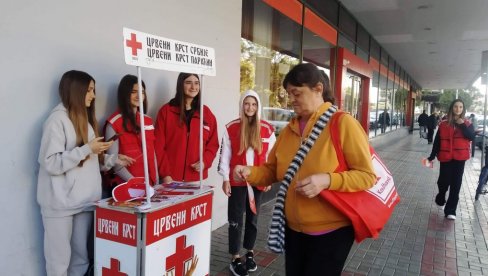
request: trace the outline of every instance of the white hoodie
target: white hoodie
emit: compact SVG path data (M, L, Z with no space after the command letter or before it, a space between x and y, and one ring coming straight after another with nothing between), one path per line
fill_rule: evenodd
M220 156L218 168L218 173L224 177L224 181L229 181L230 160L232 156L232 150L228 132L226 126L223 136L221 146ZM256 117L257 120L261 120L261 113L262 107L259 96L256 92L252 90L248 90L241 95L240 99L239 112L240 118L244 117L243 103L245 98L249 96L253 96L256 100L258 105ZM247 166L254 166L254 151L252 148L248 148L246 152L246 160ZM266 159L276 140L276 137L274 133L269 137L268 144L269 142L268 151L266 154Z

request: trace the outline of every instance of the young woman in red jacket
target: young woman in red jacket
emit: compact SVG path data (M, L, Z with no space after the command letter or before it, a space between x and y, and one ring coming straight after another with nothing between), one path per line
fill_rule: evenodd
M251 166L264 164L270 151L276 140L273 126L260 118L261 112L261 105L259 96L255 91L249 90L242 95L240 101L240 117L227 124L222 140L221 150L218 171L224 178L222 189L228 197L229 245L229 252L232 256L232 261L229 267L234 276L248 275L248 271L255 271L257 266L254 260L253 250L257 234L257 221L259 209L261 202L262 191L268 191L271 186L263 187L252 187L247 183L234 180L231 174L236 165L242 165ZM244 211L246 214L243 246L247 251L245 265L241 260L239 253L243 226L243 217Z
M184 182L193 182L199 180L199 173L201 169L205 180L208 176L208 170L212 164L217 152L219 146L218 139L216 118L207 106L203 105L203 160L199 160L200 106L201 95L200 83L198 75L189 73L180 73L177 80L176 95L170 102L162 106L158 113L155 128L155 147L158 163L158 169L159 175L164 183L169 183L173 181Z
M139 104L138 89L138 80L136 76L132 75L126 75L121 80L118 87L118 110L111 115L107 120L105 126L105 138L108 139L116 134L119 135L110 149L109 147L108 154L114 154L121 153L137 160L131 166L125 167L116 165L114 169L116 175L110 175L111 179L105 180L105 184L109 186L103 188L110 190L119 184L127 181L133 177L144 177L144 169L142 149ZM155 163L154 140L154 128L152 119L148 116L144 114L144 124L148 162L148 167L151 184L154 185L157 181L157 175ZM146 87L142 80L143 92L143 106L145 113L147 110L147 103L145 91Z
M463 100L457 99L450 104L447 116L447 119L441 122L435 138L432 151L428 159L431 162L436 156L440 163L440 172L437 184L439 191L435 198L436 205L444 206L445 217L450 220L456 220L456 211L459 198L459 194L462 182L462 178L464 171L465 161L470 158L470 144L475 135L473 127L469 120L465 119L465 112ZM449 189L449 195L446 203L446 194Z

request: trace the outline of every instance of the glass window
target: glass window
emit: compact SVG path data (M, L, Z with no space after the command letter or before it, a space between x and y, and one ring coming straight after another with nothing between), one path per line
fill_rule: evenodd
M380 63L385 66L388 67L388 55L386 51L382 47L381 49L381 54Z
M241 72L240 89L241 93L249 89L253 89L259 94L263 109L263 118L275 126L277 135L294 114L288 101L287 94L282 85L283 78L293 66L298 64L301 39L301 27L295 22L259 0L243 0L243 9L248 13L243 15L242 23L241 56Z
M338 45L340 47L342 47L348 49L351 53L355 54L356 53L355 48L355 43L342 34L339 34Z
M352 41L356 41L356 25L357 27L356 21L352 15L343 7L341 6L339 9L339 30L349 37L348 38L352 40Z
M380 47L378 43L373 39L371 39L370 42L370 56L375 59L375 60L379 62L380 60Z
M369 47L370 49L369 42L369 35L367 31L362 26L358 24L357 39L357 44L360 48L366 52L369 52Z
M304 29L303 50L303 59L307 61L323 67L330 68L330 50L333 46L327 42L319 36L307 29Z
M317 14L325 19L330 23L335 26L338 26L338 23L339 5L336 0L306 0L307 5Z
M347 72L343 77L342 84L342 90L343 88L342 94L344 95L343 110L350 113L352 116L358 120L360 120L360 112L361 102L360 98L361 92L361 78L351 72Z
M373 76L372 80L370 84L369 95L369 137L373 137L376 136L377 131L378 127L378 101L379 91L378 87L379 83L379 72L377 71L373 71Z

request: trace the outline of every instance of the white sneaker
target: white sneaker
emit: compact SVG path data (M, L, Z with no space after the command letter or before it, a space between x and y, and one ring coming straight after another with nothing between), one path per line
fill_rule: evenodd
M447 215L446 219L447 218L449 220L455 220L456 218L456 216L454 215Z

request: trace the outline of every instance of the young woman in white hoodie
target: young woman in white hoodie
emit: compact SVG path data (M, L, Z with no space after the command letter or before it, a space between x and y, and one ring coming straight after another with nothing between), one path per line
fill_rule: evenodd
M230 175L236 165L256 166L265 163L268 155L276 140L273 126L269 123L260 119L262 109L259 96L255 91L249 90L242 95L240 101L240 117L230 122L226 126L222 141L220 158L218 170L224 179L222 189L228 197L229 245L229 252L232 256L232 261L229 267L233 275L248 275L248 271L255 271L257 266L254 260L253 249L257 234L257 221L262 192L269 190L271 186L264 187L251 187L248 183L235 181ZM239 254L242 231L244 227L244 236L243 247L247 250L246 261L242 261ZM243 221L243 213L246 213L245 225Z
M89 265L87 245L87 239L93 219L94 202L101 198L101 180L100 169L105 170L117 164L125 166L130 164L135 160L123 155L108 155L104 153L114 142L104 142L102 137L98 137L98 127L95 115L95 80L88 73L72 70L67 72L62 76L59 86L59 94L62 101L53 110L44 124L38 161L40 165L38 180L37 199L40 206L44 229L44 251L48 276L60 276L65 275L76 276L85 274Z

